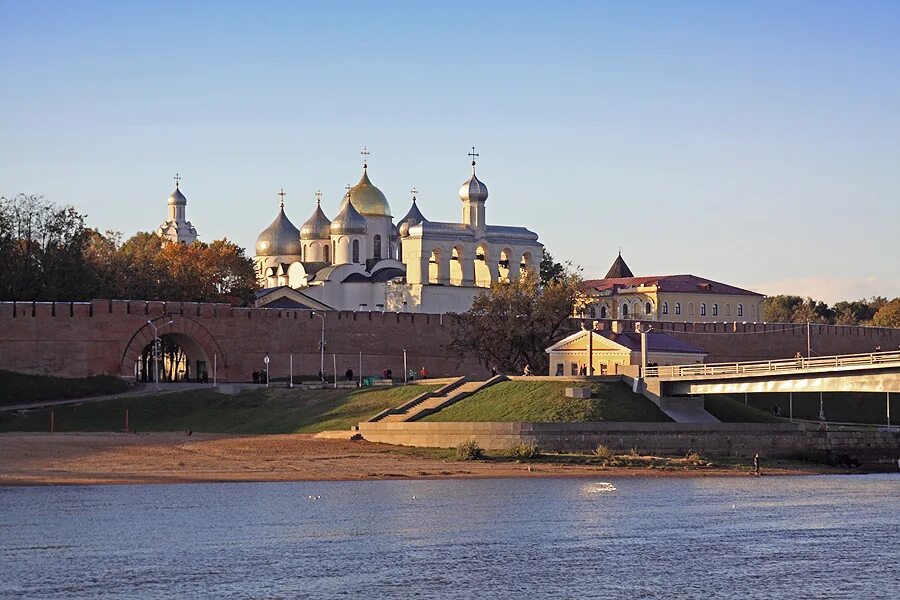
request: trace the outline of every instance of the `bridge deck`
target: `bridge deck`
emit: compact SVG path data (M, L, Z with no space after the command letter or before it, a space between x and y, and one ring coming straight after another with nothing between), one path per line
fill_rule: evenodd
M731 377L769 377L775 374L784 375L810 373L817 373L879 369L900 368L900 351L870 353L762 361L646 367L642 376L663 381L696 380L709 378L724 379Z

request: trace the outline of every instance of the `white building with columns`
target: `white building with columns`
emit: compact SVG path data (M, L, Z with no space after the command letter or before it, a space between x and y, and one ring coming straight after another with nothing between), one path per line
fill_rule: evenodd
M474 159L471 175L459 190L462 212L461 222L455 223L428 221L418 207L414 189L411 207L405 216L395 223L385 194L370 182L366 161L360 181L347 191L333 220L329 220L321 206L321 194L317 192L316 205L310 217L298 230L285 215L283 197L279 214L257 239L255 261L262 289L258 295L257 306L303 306L341 310L378 310L435 313L467 311L474 299L494 282L517 279L526 270L538 271L543 249L536 233L522 227L488 225L486 221L487 186L476 177Z

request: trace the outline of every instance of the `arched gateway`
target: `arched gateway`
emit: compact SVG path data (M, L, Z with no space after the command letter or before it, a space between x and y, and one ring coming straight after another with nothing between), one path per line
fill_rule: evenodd
M147 381L154 380L158 369L160 381L200 381L205 379L212 381L215 377L221 380L227 380L229 363L222 349L205 327L194 319L178 314L169 314L150 319L134 332L123 353L120 366L121 375ZM161 342L156 354L152 351L157 331Z

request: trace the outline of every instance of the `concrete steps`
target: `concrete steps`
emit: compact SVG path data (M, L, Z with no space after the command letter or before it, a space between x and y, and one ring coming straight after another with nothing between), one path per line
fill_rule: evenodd
M425 394L405 404L375 416L369 422L405 422L417 420L438 411L483 389L506 379L503 375L499 375L485 381L479 381L469 382L462 378L434 392Z

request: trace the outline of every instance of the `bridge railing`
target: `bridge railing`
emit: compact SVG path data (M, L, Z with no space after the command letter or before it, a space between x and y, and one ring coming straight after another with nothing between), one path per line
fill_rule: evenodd
M900 364L900 351L828 356L811 358L799 358L759 361L682 365L647 367L642 371L645 378L669 377L684 377L751 374L767 373L813 369L893 363Z

